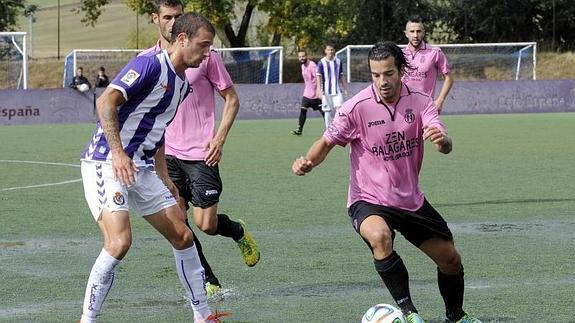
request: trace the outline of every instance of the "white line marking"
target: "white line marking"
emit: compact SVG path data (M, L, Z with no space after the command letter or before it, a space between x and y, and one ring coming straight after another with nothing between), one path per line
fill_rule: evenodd
M83 179L79 178L81 179L77 179L59 182L42 184L26 186L5 188L0 189L0 192L34 188L54 186L58 185L62 185L72 183L80 182ZM36 164L47 165L60 166L75 167L79 169L80 165L74 164L63 163L47 162L35 161L13 160L0 160L0 163L9 163L32 164Z

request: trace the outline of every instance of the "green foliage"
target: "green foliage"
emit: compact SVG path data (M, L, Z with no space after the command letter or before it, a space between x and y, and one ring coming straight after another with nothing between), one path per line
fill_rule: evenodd
M16 18L20 12L24 9L25 5L25 0L11 0L7 1L0 1L0 31L15 31L17 26Z
M390 1L368 0L361 0L357 6L358 10L358 15L357 22L353 31L350 36L344 40L346 44L372 44L381 41L392 41L398 43L406 43L406 39L404 35L405 26L409 16L416 14L421 16L425 22L426 31L428 35L432 33L435 25L434 21L437 15L437 7L432 1L424 0Z

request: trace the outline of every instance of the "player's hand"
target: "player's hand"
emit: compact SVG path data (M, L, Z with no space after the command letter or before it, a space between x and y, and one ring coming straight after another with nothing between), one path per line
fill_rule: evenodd
M179 201L179 191L177 187L170 178L164 178L166 179L162 179L162 180L164 184L169 190L176 200L177 201Z
M132 186L135 182L135 178L134 174L139 170L131 158L127 156L123 150L117 150L112 153L112 168L114 172L115 179L125 186Z
M205 148L205 151L207 151L206 155L204 159L206 163L206 165L210 166L214 166L219 163L223 154L223 149L224 141L220 139L216 138L215 138L207 144Z
M444 133L437 128L435 127L429 127L427 126L423 128L423 140L425 140L429 139L436 147L439 151L443 151L445 147L444 146L449 143L449 137Z
M292 166L292 170L296 175L301 176L302 176L309 172L313 169L313 163L305 158L305 157L301 156L295 160Z

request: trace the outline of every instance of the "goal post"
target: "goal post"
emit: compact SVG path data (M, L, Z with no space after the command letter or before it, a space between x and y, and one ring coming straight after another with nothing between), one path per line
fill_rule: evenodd
M234 83L263 84L282 83L283 73L283 47L257 47L235 48L214 48L221 56L226 67ZM129 60L136 56L142 50L130 49L75 49L68 54L65 59L62 86L67 87L72 81L77 68L81 66L84 70L84 75L91 83L95 80L95 76L99 67L104 66L108 75L113 78Z
M28 69L27 42L27 32L0 32L0 89L6 88L27 89Z
M446 55L455 78L469 80L536 80L537 46L536 42L521 42L517 43L486 43L464 44L431 44L441 49ZM347 82L367 82L371 80L367 65L367 56L372 45L348 45L337 52L336 56L342 60L346 74ZM399 45L402 49L407 45Z

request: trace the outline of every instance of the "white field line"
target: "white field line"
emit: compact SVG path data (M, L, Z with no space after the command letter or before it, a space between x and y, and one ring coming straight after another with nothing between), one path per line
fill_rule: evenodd
M4 188L0 188L0 192L18 190L23 189L27 189L45 187L61 185L79 182L83 179L80 178L78 179L70 180L58 182L33 185L25 186ZM52 162L31 161L17 160L0 160L0 163L8 163L31 164L38 164L43 165L62 166L79 168L81 166L77 164L60 163Z

